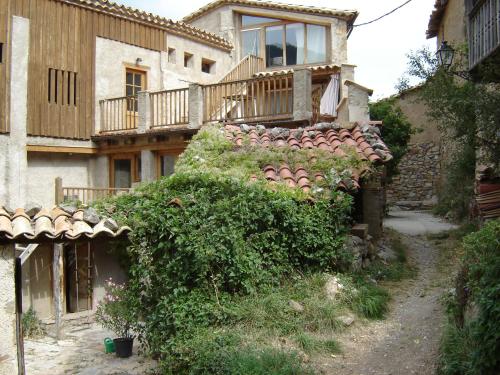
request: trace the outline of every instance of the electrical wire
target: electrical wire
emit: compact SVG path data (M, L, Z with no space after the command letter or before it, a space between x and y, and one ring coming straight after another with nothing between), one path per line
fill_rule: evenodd
M367 25L375 22L393 13L406 5L412 1L414 0L407 0L407 1L396 8L385 14L375 19L364 23L358 24L353 25L352 27L358 27Z

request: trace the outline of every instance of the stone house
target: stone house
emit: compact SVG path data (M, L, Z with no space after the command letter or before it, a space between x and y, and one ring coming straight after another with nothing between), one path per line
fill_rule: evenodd
M171 174L177 157L200 127L213 123L237 124L250 123L295 128L326 121L350 129L369 122L368 99L373 92L355 82L355 67L347 61L347 41L358 12L247 0L219 0L207 5L178 22L104 0L0 0L0 209L0 220L6 221L0 235L11 236L9 243L15 242L15 223L27 220L32 228L26 228L30 241L18 241L16 256L25 260L20 270L24 312L31 306L43 319L54 320L54 269L64 275L64 301L60 315L66 318L94 310L102 292L102 281L108 277L123 277L116 261L108 256L99 242L88 239L91 213L76 211L71 207L46 211L40 209L70 200L87 204L98 198L127 192L137 184ZM70 237L58 238L61 254L56 259L53 246L37 242L36 229L40 221L61 222L87 229L85 240L76 241ZM366 207L372 207L359 221L369 221L373 236L380 233L383 198L382 179L360 186L366 193ZM323 98L327 99L328 109L324 111Z

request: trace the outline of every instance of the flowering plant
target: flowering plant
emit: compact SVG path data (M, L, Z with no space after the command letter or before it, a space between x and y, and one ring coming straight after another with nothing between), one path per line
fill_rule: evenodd
M131 330L134 325L136 320L125 285L123 284L114 283L111 278L105 283L105 295L103 299L99 304L96 311L96 321L104 327L111 330L121 338L133 338Z

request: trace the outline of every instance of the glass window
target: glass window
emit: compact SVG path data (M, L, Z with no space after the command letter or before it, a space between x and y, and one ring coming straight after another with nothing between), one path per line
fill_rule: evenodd
M266 67L279 66L283 66L283 38L284 26L275 26L271 27L266 27Z
M114 188L130 188L132 183L131 168L132 170L131 163L131 159L114 159Z
M247 30L242 32L242 50L243 54L242 57L249 55L259 56L260 52L260 29L255 29L251 30Z
M324 26L314 25L307 25L307 63L318 63L326 61L326 29Z
M291 65L304 64L304 54L305 50L304 47L305 37L304 24L300 23L286 25L286 64Z
M176 157L171 155L161 155L160 158L160 164L161 162L160 170L161 176L169 176L174 173Z
M243 15L242 18L242 26L245 26L259 24L274 22L278 22L281 20L270 18L253 16Z

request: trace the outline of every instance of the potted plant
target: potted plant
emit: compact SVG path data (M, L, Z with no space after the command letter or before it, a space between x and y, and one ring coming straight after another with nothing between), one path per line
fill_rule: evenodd
M110 279L105 283L105 295L103 299L98 305L96 313L96 321L104 327L114 332L118 337L113 339L115 345L116 355L121 358L127 358L131 356L132 352L134 337L131 330L135 322L135 318L125 284L115 283Z

